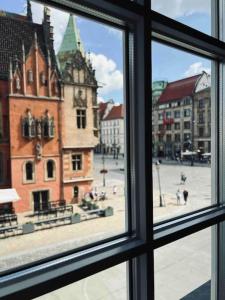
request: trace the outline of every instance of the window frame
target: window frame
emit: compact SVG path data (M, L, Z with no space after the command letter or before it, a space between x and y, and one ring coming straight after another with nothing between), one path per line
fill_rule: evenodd
M83 157L82 153L73 153L75 152L71 153L71 170L74 172L78 172L83 170ZM73 166L73 162L75 162L76 166L77 167L77 163L78 165L77 160L78 162L77 158L74 158L73 160L73 156L77 156L75 157L79 156L80 157L79 162L80 160L79 164L80 162L80 168L76 168L74 169Z
M76 115L77 129L86 129L87 127L87 113L86 109L84 109L78 108L80 109L76 109ZM79 127L78 125L79 123Z
M151 50L150 40L156 38L180 48L215 59L214 78L215 87L213 93L218 96L220 107L225 96L223 87L218 88L217 84L219 76L224 77L225 67L221 62L225 57L224 50L225 44L221 41L150 10L150 1L131 2L127 0L81 0L77 0L76 4L68 0L41 0L42 4L51 4L58 8L63 8L71 12L78 13L85 16L89 14L96 19L120 26L126 31L125 39L126 47L125 67L127 109L126 122L126 130L131 133L127 138L127 146L130 150L126 157L129 162L127 169L127 177L131 176L131 180L128 180L128 198L127 207L129 216L128 221L128 232L122 237L115 237L106 242L91 246L79 252L66 255L35 265L16 270L1 277L0 282L2 299L29 299L51 291L125 261L129 261L129 298L133 300L154 300L154 261L153 257L154 249L213 225L216 225L213 243L216 245L214 267L212 280L215 287L212 292L214 299L222 300L225 292L223 288L225 273L219 262L225 261L225 215L224 200L221 196L225 189L223 168L218 168L214 166L216 177L220 174L219 191L214 190L216 201L215 205L153 225L153 204L152 185L152 162L149 158L152 153L152 144L151 140L152 124L148 121L151 114L151 90L145 88L151 81L151 65L149 57ZM215 135L215 142L220 146L219 151L213 150L218 158L225 159L225 147L222 135ZM225 130L225 119L220 117L215 127L215 133L219 126ZM225 0L220 0L223 17L225 14ZM215 117L218 113L217 108L212 108ZM135 105L135 98L139 99L137 107ZM218 32L218 25L213 29Z
M35 173L36 175L35 170L35 164L34 160L27 160L23 162L23 167L22 171L23 175L23 184L32 184L36 182ZM32 166L32 179L27 179L27 172L26 167L29 162Z
M56 179L56 169L57 167L56 162L55 160L51 158L52 159L49 159L45 160L44 165L45 182L46 181L55 181ZM51 162L52 162L53 166L53 177L48 177L48 163Z

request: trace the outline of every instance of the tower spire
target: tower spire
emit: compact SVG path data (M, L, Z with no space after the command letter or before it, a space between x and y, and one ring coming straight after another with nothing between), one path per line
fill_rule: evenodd
M58 54L67 52L74 53L78 50L81 51L82 55L84 55L83 45L81 40L79 30L78 30L75 17L71 14L70 15L68 22L63 38Z
M31 5L30 0L27 0L27 15L28 21L33 22L32 13Z

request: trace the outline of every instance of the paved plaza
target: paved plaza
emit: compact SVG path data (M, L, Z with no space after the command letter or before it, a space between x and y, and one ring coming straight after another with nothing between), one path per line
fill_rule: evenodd
M91 243L124 232L126 227L124 185L124 166L122 157L116 161L111 157L105 157L105 167L108 171L105 179L107 187L103 187L103 176L100 172L103 166L101 156L95 156L94 173L95 182L93 186L97 188L98 192L106 191L107 201L99 201L100 207L104 208L111 205L114 209L114 215L106 218L98 218L76 224L63 226L35 232L31 234L12 237L0 240L0 267L1 271L34 261L50 255L55 254ZM173 300L180 299L210 280L210 266L211 254L210 250L211 242L209 229L157 250L155 254L156 290L156 300ZM159 208L159 185L155 165L153 165L154 193L154 219L157 221L207 206L211 203L210 177L211 167L172 165L161 164L160 169L160 178L163 197L166 206ZM108 271L106 277L100 274L65 288L48 296L41 297L47 300L55 299L96 300L125 299L126 289L126 282L125 278L126 268L118 266L117 268ZM185 206L182 200L181 205L177 205L176 192L178 188L182 191L184 187L189 193L188 204ZM184 186L180 184L180 172L186 173L187 180ZM117 186L117 194L113 195L113 186ZM74 212L80 212L80 208L74 205ZM110 288L108 282L113 280L114 284ZM25 216L21 215L20 220Z

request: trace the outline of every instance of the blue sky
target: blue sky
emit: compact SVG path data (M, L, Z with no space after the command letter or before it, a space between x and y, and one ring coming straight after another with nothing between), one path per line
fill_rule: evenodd
M98 89L99 99L105 101L112 98L116 102L123 103L123 41L122 32L114 28L83 18L77 17L77 24L80 31L81 38L86 52L90 51L93 64L96 69L96 73L97 79L103 87ZM154 42L152 44L152 62L153 80L164 80L171 81L198 74L204 70L210 73L210 61L194 55ZM210 11L210 0L152 0L152 8L159 12L197 29L209 34L211 30ZM55 39L55 48L58 49L68 20L68 14L52 9L51 10L51 19L54 27ZM25 6L26 0L14 0L6 1L0 0L0 10L13 11L11 12L23 13L26 11ZM35 22L41 22L43 14L43 6L37 3L32 3L32 8Z
M96 70L96 76L100 86L103 87L98 89L99 100L105 100L112 99L116 102L123 103L123 36L121 31L112 27L107 26L101 23L95 22L85 18L77 17L76 18L77 25L80 31L80 35L86 52L91 51L91 58L93 66ZM68 14L51 8L51 20L54 27L55 49L58 50L68 21L69 16ZM22 14L26 12L26 0L14 0L6 1L0 0L0 10L3 10ZM42 22L43 14L43 6L37 3L33 2L32 3L33 18L35 22L40 23Z
M203 71L210 72L211 70L211 61L201 57L170 47L154 42L152 44L152 73L153 81L160 80L172 81L197 74ZM209 0L152 0L152 9L156 10L156 11L187 25L210 35L211 33L211 1Z

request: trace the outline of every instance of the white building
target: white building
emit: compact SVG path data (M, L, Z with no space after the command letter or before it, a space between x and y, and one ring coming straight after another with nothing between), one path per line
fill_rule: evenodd
M117 154L124 154L124 124L123 105L121 104L122 105L113 106L109 112L103 118L101 122L101 138L105 153L113 154L117 157Z

